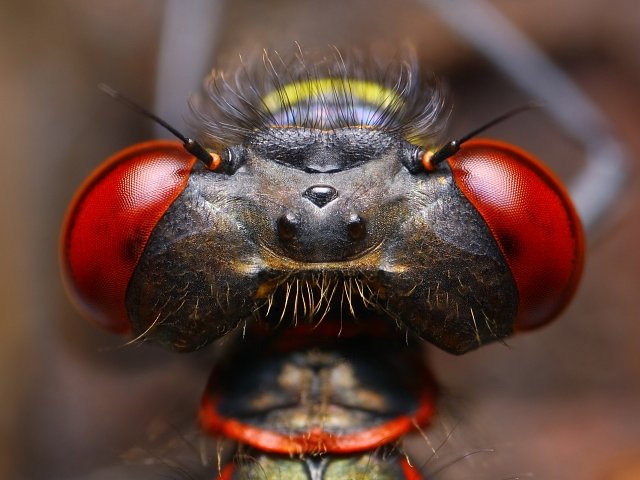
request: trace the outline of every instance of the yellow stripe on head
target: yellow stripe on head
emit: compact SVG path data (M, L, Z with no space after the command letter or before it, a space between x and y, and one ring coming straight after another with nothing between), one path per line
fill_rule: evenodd
M384 109L394 105L401 106L402 98L393 90L371 81L339 78L322 78L290 83L265 95L262 100L266 108L271 112L276 112L314 98L328 98L332 97L343 98L348 101L356 100L370 105L374 105Z

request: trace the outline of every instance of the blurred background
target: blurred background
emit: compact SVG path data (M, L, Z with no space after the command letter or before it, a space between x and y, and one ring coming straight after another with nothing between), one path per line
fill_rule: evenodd
M5 150L0 192L1 233L0 256L0 479L81 479L112 465L119 467L137 456L163 460L163 452L149 445L190 429L215 351L183 356L145 347L123 347L123 340L101 332L80 317L66 297L58 269L57 244L64 211L78 185L107 155L154 134L149 122L105 97L95 86L101 82L109 83L144 105L154 105L182 129L188 116L186 98L209 68L242 54L270 47L287 52L297 40L306 48L414 44L422 67L448 80L454 108L449 134L455 137L531 97L504 77L472 47L424 6L414 1L352 0L294 0L216 2L212 17L197 17L180 28L191 41L167 42L166 16L201 8L203 1L0 0L0 133ZM629 153L631 167L624 190L591 237L584 279L574 302L557 322L542 330L457 358L429 349L435 372L445 389L444 414L466 446L444 449L442 464L427 467L435 478L514 478L612 480L640 479L640 281L638 160L640 151L640 10L634 0L580 0L521 2L497 0L491 2L559 64L598 106ZM582 167L582 149L543 110L515 118L491 131L490 135L514 142L544 159L566 180ZM462 461L454 461L477 449L487 452ZM184 50L167 58L166 52L177 45ZM470 464L467 473L456 473L460 463ZM167 97L173 81L183 86ZM459 16L461 26L475 19Z

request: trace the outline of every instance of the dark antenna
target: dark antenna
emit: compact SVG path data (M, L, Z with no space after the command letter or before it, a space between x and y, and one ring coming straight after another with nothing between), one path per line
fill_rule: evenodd
M160 125L183 142L183 145L186 150L204 163L209 169L215 169L216 165L212 165L219 162L219 156L206 150L202 145L195 140L185 136L175 128L159 117L123 95L119 92L106 84L101 83L97 86L101 91L135 111L152 120Z
M458 152L462 144L481 133L515 115L532 109L542 107L539 103L533 102L529 102L506 112L467 134L457 140L450 141L431 155L426 153L429 156L423 159L423 164L427 170L431 170L437 165Z

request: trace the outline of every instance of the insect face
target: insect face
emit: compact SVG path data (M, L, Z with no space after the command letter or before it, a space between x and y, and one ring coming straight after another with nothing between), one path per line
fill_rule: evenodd
M446 161L429 170L416 167L415 158L431 146L442 102L433 86L416 84L417 72L404 64L378 82L362 78L366 70L320 72L316 78L301 77L289 68L270 77L272 83L247 80L254 88L235 89L215 77L210 84L211 99L197 105L206 145L218 151L222 166L213 170L172 144L147 144L119 154L86 185L70 211L63 242L64 261L76 293L111 329L124 330L179 350L194 350L220 337L251 317L279 321L355 320L360 309L369 309L450 352L461 353L518 331L546 323L562 309L575 289L582 262L582 238L579 222L562 187L536 160L512 147L484 140L468 142ZM291 83L278 83L289 74Z

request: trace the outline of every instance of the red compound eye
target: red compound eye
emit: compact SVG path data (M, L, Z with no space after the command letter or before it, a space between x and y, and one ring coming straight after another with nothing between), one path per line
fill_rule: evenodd
M580 222L567 193L553 174L538 161L526 153L512 146L499 142L481 139L465 142L459 152L449 158L449 163L457 186L485 220L497 243L513 275L519 295L518 310L514 325L515 331L535 328L553 319L567 304L575 291L582 269L584 254L584 239Z
M151 234L159 220L185 187L196 158L187 152L180 143L168 141L152 141L132 146L116 154L99 167L79 190L68 212L62 234L62 262L70 289L78 302L104 328L123 333L131 330L125 306L125 295L130 279Z

